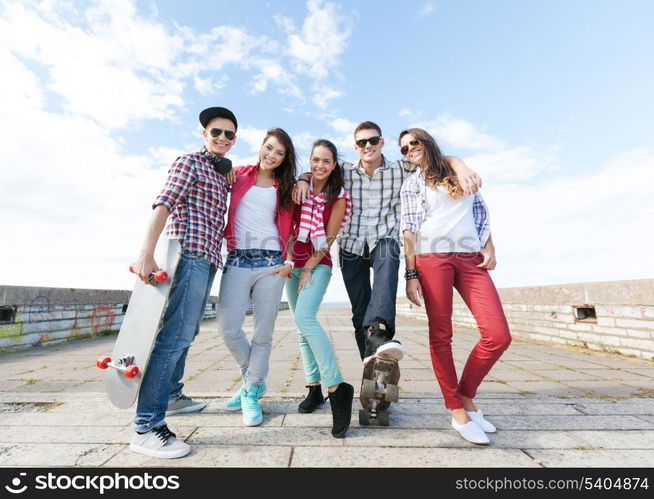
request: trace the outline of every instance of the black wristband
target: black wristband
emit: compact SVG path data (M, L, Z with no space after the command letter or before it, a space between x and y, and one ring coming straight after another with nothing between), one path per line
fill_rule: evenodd
M416 269L407 269L406 271L405 269L405 274L404 276L405 280L419 279L418 278L418 273Z
M303 181L309 183L310 183L309 180L305 179L306 178L299 177L296 182L299 181Z

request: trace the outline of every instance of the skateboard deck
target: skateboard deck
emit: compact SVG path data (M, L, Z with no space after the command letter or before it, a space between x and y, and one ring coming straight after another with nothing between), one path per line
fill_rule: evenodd
M167 279L154 285L147 285L137 278L125 315L110 358L106 357L98 359L97 366L106 370L104 380L108 396L113 405L122 409L131 407L137 399L141 382L146 371L150 355L153 348L173 282L181 251L179 241L163 239L158 242L155 257L157 263L168 275ZM156 275L151 277L151 282L160 280Z
M388 408L392 402L397 402L399 398L399 389L398 384L400 376L399 364L397 360L377 353L365 364L362 379L360 394L360 400L362 407L359 411L359 424L364 425L375 423L384 426L389 426Z

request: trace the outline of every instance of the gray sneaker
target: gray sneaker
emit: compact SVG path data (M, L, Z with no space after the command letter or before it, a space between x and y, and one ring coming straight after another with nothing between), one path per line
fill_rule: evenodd
M206 407L206 403L202 401L194 400L187 396L183 394L174 402L169 402L165 416L169 416L181 413L192 413L200 411Z
M183 441L176 439L176 435L170 431L167 424L143 434L135 433L130 444L130 450L142 454L157 458L170 459L183 457L190 453L191 447Z

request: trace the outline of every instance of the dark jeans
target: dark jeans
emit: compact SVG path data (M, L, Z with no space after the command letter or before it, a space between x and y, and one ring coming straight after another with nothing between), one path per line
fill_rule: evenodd
M394 330L395 326L396 304L400 250L398 242L389 237L379 241L371 253L366 244L363 257L343 250L339 250L339 260L343 278L352 308L352 321L355 331L355 336L362 360L364 358L365 346L364 328L376 317L383 318ZM370 271L372 267L374 274L372 288L370 282Z

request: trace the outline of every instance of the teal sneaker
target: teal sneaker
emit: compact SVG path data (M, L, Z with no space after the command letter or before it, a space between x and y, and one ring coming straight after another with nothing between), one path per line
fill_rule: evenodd
M262 411L259 402L259 393L263 387L262 385L253 385L249 389L245 386L242 388L241 399L243 422L246 426L256 426L262 423Z
M226 410L232 412L241 411L241 397L243 390L243 384L241 386L232 398L228 400L225 406ZM259 393L259 398L263 397L267 391L267 387L265 381L261 386Z

